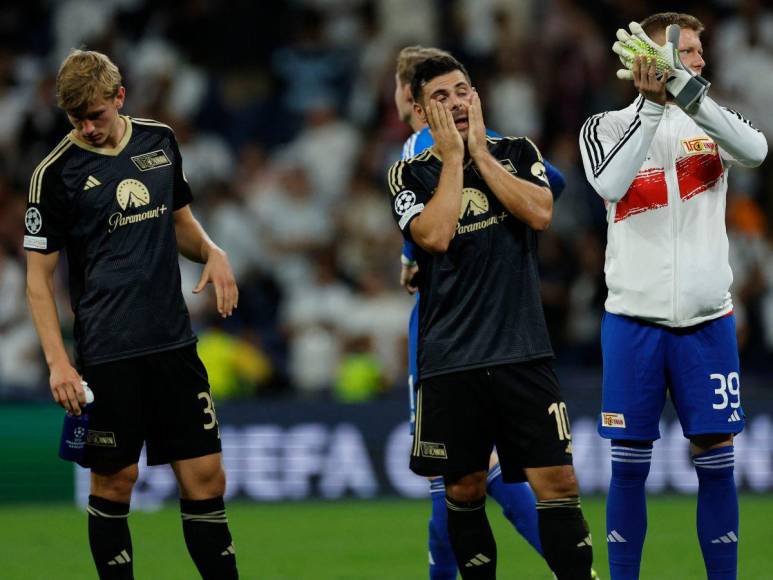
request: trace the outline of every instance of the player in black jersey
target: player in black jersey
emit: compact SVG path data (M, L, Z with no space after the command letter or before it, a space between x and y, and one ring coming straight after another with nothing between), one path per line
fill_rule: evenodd
M418 475L444 475L450 538L463 579L496 578L496 546L485 513L486 475L491 447L496 446L505 480L528 480L537 495L540 536L545 558L559 580L591 578L592 549L590 535L580 507L579 490L572 466L571 436L566 408L551 362L552 352L540 300L536 249L537 232L548 227L552 216L552 199L539 150L526 138L486 138L479 98L464 67L450 56L437 56L417 65L412 83L415 112L429 123L436 145L419 155L392 165L388 175L394 217L405 237L419 246L419 360L420 376L411 467Z
M32 175L26 215L27 299L50 370L50 385L54 399L68 411L79 415L85 400L81 379L94 390L84 464L91 469L88 527L91 550L100 579L132 579L132 548L127 519L142 446L146 442L148 465L170 463L179 483L184 536L190 553L203 579L237 579L235 554L227 522L223 498L225 482L218 425L205 369L198 357L188 314L181 292L178 253L205 265L195 293L213 283L220 315L229 317L237 304L238 292L226 254L211 241L189 208L192 196L183 172L181 156L172 129L158 122L119 115L126 95L118 69L107 56L96 52L73 50L63 63L57 77L57 97L74 128L42 162ZM75 317L76 359L74 366L64 348L54 297L54 273L61 250L67 251L71 302Z

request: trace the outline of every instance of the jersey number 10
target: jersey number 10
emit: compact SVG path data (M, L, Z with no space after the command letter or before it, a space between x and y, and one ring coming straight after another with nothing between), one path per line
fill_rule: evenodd
M564 402L552 403L548 408L548 413L555 415L556 424L559 438L561 440L571 440L571 433L567 408Z

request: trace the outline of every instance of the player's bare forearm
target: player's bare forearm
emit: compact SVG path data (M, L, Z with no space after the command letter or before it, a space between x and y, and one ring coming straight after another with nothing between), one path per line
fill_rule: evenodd
M173 213L174 218L175 232L179 252L188 259L200 263L206 263L211 249L219 249L209 237L199 222L193 215L189 206L184 206Z
M58 252L45 255L33 252L27 252L27 282L26 295L29 308L36 329L49 367L64 362L69 363L69 358L64 347L60 324L54 296L54 284L53 277L58 257Z
M444 159L437 190L420 215L412 221L409 227L414 242L426 251L434 254L447 252L448 247L456 232L461 206L461 195L463 184L462 156L451 156Z
M553 202L553 197L548 186L540 186L512 175L487 151L473 159L476 165L486 183L511 215L527 224L533 229L539 231L546 230L552 220Z
M58 251L46 255L28 251L27 258L27 298L29 309L41 343L50 372L50 387L54 400L72 413L80 414L81 405L86 402L80 376L73 366L65 349L54 294L54 284L53 277L58 259Z
M174 212L175 230L179 252L188 259L205 264L198 283L193 290L194 294L201 292L208 283L212 283L214 287L216 296L218 313L224 318L231 315L238 304L238 288L226 253L211 240L199 222L194 217L189 207L185 206Z

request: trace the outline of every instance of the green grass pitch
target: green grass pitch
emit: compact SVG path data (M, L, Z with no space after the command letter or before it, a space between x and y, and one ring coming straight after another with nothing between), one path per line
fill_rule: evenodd
M231 503L227 511L235 541L241 576L243 580L419 580L427 578L426 525L430 505L428 501L375 500L371 501L319 502L273 504ZM96 578L88 549L84 512L70 506L5 506L0 507L0 578L7 580L76 580ZM669 496L649 499L649 525L642 572L642 579L688 580L705 578L694 526L695 497ZM135 575L138 580L188 580L198 578L185 549L176 505L154 513L133 513L130 519L134 542ZM740 580L773 579L772 527L773 495L742 495L741 500ZM498 543L499 579L548 580L552 578L543 562L512 529L493 501L488 503L488 512ZM582 502L595 539L595 566L603 579L608 579L603 498L590 498Z

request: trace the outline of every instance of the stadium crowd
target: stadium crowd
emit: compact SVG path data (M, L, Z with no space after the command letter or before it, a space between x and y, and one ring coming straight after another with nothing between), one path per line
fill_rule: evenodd
M395 55L405 45L441 46L466 63L481 92L486 124L503 134L528 135L566 178L567 186L540 245L544 307L559 365L600 367L599 329L605 296L604 267L605 207L584 179L577 142L580 125L592 113L624 107L634 97L631 84L615 79L618 62L610 50L615 29L647 15L654 4L642 1L496 0L295 0L287 2L130 0L36 0L2 7L0 16L0 398L48 398L46 366L25 303L23 235L26 194L33 168L70 129L65 115L55 107L55 67L72 47L84 46L110 54L124 73L128 114L167 122L175 129L194 196L193 210L216 242L228 252L242 293L237 314L226 322L211 314L212 292L192 295L200 267L182 259L183 285L213 389L220 398L274 394L333 396L346 401L363 400L405 385L406 325L413 299L399 286L401 236L391 221L384 176L411 130L398 119L393 103ZM757 171L732 170L727 203L735 307L744 372L763 373L773 370L773 163L769 160ZM712 92L756 123L773 140L773 77L759 72L773 70L773 12L758 0L669 3L668 8L692 12L708 26L704 43ZM64 282L59 282L59 311L65 335L71 337L72 319Z

